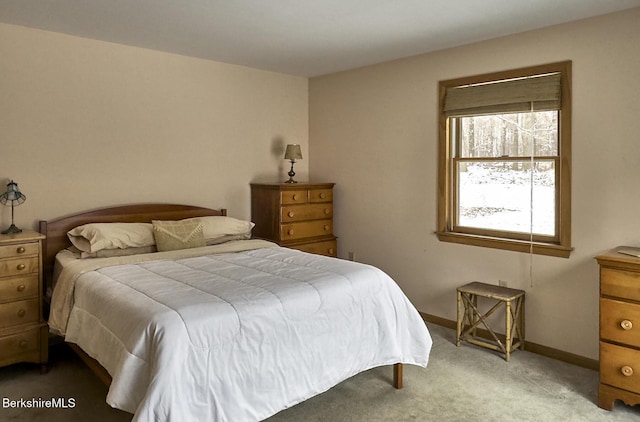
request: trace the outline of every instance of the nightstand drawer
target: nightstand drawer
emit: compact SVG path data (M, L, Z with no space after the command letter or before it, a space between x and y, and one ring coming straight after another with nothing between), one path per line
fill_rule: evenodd
M0 329L17 325L34 322L38 322L40 317L39 306L39 299L32 299L30 300L26 300L1 304L0 305Z
M37 273L29 276L4 278L0 279L0 303L26 299L33 297L37 297L39 294L39 281Z
M640 301L640 273L607 268L601 268L601 294L604 295Z
M310 203L314 203L333 202L333 193L332 189L314 189L309 191L308 195Z
M616 387L636 393L640 393L640 351L610 344L604 342L600 342L600 382Z
M0 259L7 258L14 258L26 256L31 255L37 255L39 251L39 243L22 243L20 244L16 244L10 245L0 246Z
M291 222L308 220L312 220L332 218L333 214L333 206L330 202L326 204L292 205L281 207L281 222Z
M17 362L23 360L31 360L35 359L30 355L39 356L40 352L40 327L36 328L0 338L0 364L7 362Z
M600 301L600 335L603 340L608 340L633 346L640 348L640 304L638 304L603 298Z
M0 260L0 276L4 277L7 276L13 276L33 273L37 273L39 269L38 257L24 257L26 258L6 259Z
M333 231L333 224L332 220L316 220L318 221L301 222L297 223L283 224L281 227L281 240L288 240L299 239L309 237L316 237L330 235Z

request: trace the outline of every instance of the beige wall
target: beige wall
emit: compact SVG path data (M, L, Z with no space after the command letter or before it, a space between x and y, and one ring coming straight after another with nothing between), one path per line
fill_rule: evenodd
M377 265L394 277L420 311L453 320L456 316L455 288L469 280L478 280L497 284L499 279L507 280L510 286L526 290L527 339L540 344L597 360L598 354L598 268L593 256L619 244L640 245L640 78L640 8L628 11L401 60L311 79L309 85L310 172L315 178L336 181L336 227L340 257L353 250L357 260ZM436 237L437 157L437 87L440 80L565 60L573 60L573 252L569 259L533 256L533 287L530 280L530 257L526 254L439 242Z
M53 218L77 211L111 205L144 202L184 203L216 208L227 207L230 215L248 219L250 215L249 182L256 179L285 180L288 169L283 157L285 143L301 143L304 156L308 153L308 79L231 65L9 25L0 24L0 182L2 190L9 177L15 179L28 201L16 209L16 224L24 228L35 228L36 220ZM0 225L5 228L10 222L10 209L0 206ZM295 167L301 179L306 176L308 160L302 160Z
M137 202L170 202L229 208L230 215L249 218L249 181L286 178L287 164L282 158L284 143L301 143L306 159L295 165L301 181L310 173L315 180L336 181L336 229L341 257L353 250L357 260L374 264L392 274L420 311L455 320L455 287L471 279L496 283L499 278L527 291L527 338L537 343L596 359L598 354L598 274L593 255L619 244L640 245L640 194L636 186L640 178L640 82L637 75L640 64L640 8L620 13L312 79L302 78L19 27L0 23L0 184L13 177L29 199L15 211L18 226L35 228L36 221L96 207ZM438 242L434 234L436 224L437 84L439 80L562 60L573 60L573 252L570 259L535 256ZM10 209L0 207L1 227L9 225ZM533 287L528 275L533 264Z

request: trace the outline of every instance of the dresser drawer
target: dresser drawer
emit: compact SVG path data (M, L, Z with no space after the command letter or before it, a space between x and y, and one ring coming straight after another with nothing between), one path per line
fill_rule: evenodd
M633 300L640 301L640 273L608 268L601 268L601 295L611 296Z
M335 257L337 256L337 240L331 240L329 241L325 241L289 246L291 248L310 253L328 256Z
M34 322L38 322L40 317L39 306L39 299L32 299L30 300L25 300L14 302L0 304L0 329L12 326Z
M285 205L294 204L304 204L308 202L308 190L293 190L289 191L281 191L281 204Z
M13 276L25 274L36 273L39 271L39 267L38 256L34 257L28 257L12 259L6 259L0 260L0 277Z
M308 195L308 199L310 203L314 203L333 202L333 193L332 189L312 189L314 190L309 190Z
M40 328L36 328L8 336L0 337L0 364L16 362L24 360L33 360L33 356L39 356L40 350Z
M633 346L640 348L640 304L638 304L603 298L600 298L600 333L601 339L608 340Z
M640 351L610 344L604 342L600 342L600 382L636 393L640 393Z
M291 205L281 207L281 222L291 222L309 220L325 219L333 217L333 206L330 202L326 204Z
M37 255L39 251L39 243L23 243L21 244L16 244L0 246L0 259L7 258L15 258L30 255Z
M315 221L282 224L281 229L281 240L290 240L311 237L325 236L333 233L333 224L332 220L319 220Z
M3 278L0 279L0 303L26 299L33 297L37 297L39 294L39 279L37 274L29 275L28 276Z

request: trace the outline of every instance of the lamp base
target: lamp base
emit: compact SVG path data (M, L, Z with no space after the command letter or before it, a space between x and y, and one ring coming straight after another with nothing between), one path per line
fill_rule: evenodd
M11 224L11 226L7 229L1 232L3 234L12 234L21 233L22 231L22 229L20 229L13 224Z
M291 160L291 168L289 172L288 171L289 178L290 179L284 182L287 183L298 183L292 178L294 177L296 173L295 173L293 168L295 161L293 160Z

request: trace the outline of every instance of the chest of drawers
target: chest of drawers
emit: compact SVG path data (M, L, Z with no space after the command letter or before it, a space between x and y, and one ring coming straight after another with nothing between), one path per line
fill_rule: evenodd
M41 256L43 235L30 231L25 231L21 233L9 235L0 235L0 366L21 362L31 362L43 364L43 370L48 359L48 328L42 314L42 260Z
M333 233L333 183L318 183L272 184L252 183L251 188L251 198L252 220L255 224L252 236L273 241L283 246L313 253L330 256L337 257L337 240Z
M598 399L599 407L609 410L613 409L615 400L619 399L629 405L640 404L640 259L617 252L618 247L596 258L600 266L600 379Z

